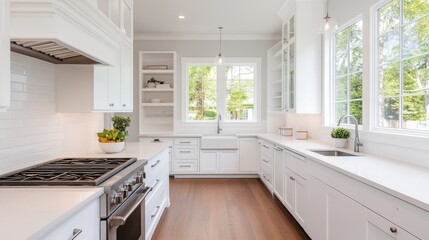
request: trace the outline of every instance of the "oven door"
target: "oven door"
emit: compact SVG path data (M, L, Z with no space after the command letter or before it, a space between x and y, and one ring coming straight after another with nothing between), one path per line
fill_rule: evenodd
M145 240L145 199L147 195L152 189L142 185L141 187L134 192L132 196L125 201L105 222L107 231L107 240Z

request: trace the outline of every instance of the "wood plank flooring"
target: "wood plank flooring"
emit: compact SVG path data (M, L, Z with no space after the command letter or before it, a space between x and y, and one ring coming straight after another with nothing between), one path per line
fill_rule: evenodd
M278 200L274 199L259 179L176 179L170 178L170 195L171 205L164 213L152 239L157 240L264 240L306 240L310 239Z

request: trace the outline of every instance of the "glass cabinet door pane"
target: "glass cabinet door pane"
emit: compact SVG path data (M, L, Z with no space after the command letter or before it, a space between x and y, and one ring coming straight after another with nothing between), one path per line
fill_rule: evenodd
M288 41L288 33L289 35L288 30L288 23L285 23L283 26L283 42L285 45Z
M290 26L289 39L290 39L294 38L295 34L295 23L294 16L292 16L289 22Z

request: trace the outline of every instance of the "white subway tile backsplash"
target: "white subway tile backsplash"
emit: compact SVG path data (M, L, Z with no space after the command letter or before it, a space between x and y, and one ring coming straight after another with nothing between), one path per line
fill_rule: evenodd
M55 113L55 65L21 55L12 53L11 60L11 105L7 112L0 112L0 174L59 157L78 155L98 151L98 145L96 133L103 128L103 113L75 114Z

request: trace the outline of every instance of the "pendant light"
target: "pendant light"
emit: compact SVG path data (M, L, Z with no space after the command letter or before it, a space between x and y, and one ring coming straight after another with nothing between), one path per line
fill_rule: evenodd
M223 27L218 27L219 31L220 38L219 43L219 54L217 56L217 63L218 65L222 65L223 61L222 50L222 31Z
M328 4L329 0L326 0L326 16L323 18L320 29L322 33L329 33L334 31L338 29L338 25L336 20L333 18L329 16L329 6Z

